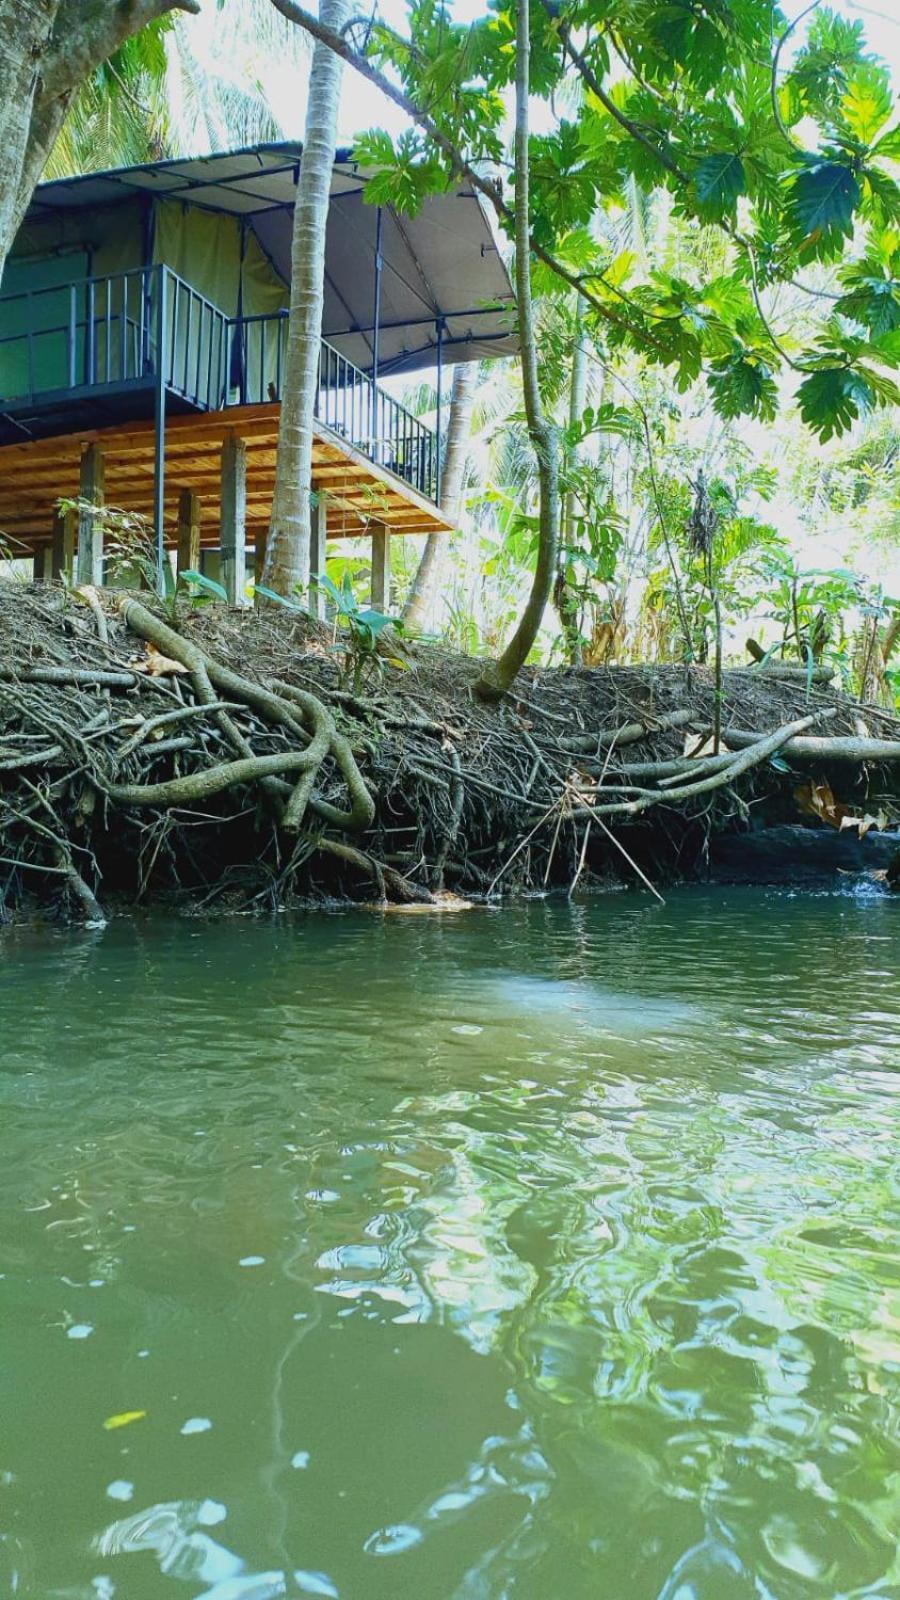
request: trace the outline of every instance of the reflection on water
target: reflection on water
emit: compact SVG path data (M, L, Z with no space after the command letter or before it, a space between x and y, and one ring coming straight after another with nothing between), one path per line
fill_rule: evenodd
M900 1268L897 1246L900 1109L900 902L778 894L686 892L664 908L625 896L574 907L539 905L442 921L347 915L281 924L111 926L103 935L6 935L0 990L0 1313L0 1593L36 1600L255 1600L311 1594L349 1600L896 1600L900 1595Z

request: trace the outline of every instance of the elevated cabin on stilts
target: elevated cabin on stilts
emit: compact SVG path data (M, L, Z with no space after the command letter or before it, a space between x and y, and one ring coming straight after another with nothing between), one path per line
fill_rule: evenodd
M201 566L225 584L231 603L243 603L248 558L260 566L269 517L287 332L293 211L300 145L266 144L252 149L152 164L43 184L38 188L0 283L0 532L12 557L32 557L37 580L69 571L81 581L103 582L102 526L88 514L60 517L55 504L61 496L139 514L153 533L159 572L174 551L181 568ZM389 602L390 535L447 529L439 508L442 374L447 363L514 353L510 284L478 197L468 187L426 200L414 219L364 201L368 175L343 151L335 161L327 235L325 303L314 448L314 573L324 566L325 540L371 534L374 602ZM431 428L384 389L383 378L437 367L437 427Z

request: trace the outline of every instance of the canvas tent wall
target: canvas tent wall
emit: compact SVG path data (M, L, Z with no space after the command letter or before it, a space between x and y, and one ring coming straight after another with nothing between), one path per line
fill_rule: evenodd
M119 331L122 325L121 286L114 290L108 318L105 305L94 302L91 319L86 279L125 273L142 265L144 220L142 203L134 197L109 208L29 217L15 240L0 287L4 300L0 308L0 395L9 399L27 393L30 385L43 391L67 388L85 380L89 351L105 368L108 338L111 358L119 359ZM73 372L66 334L73 320L79 331ZM89 321L94 322L90 340L88 336Z
M220 367L223 390L218 403L239 395L245 403L258 403L268 398L255 374L276 372L277 324L259 321L287 311L289 292L243 219L224 213L211 212L180 200L164 200L154 204L153 263L164 264L232 321L241 318L244 324L230 331L227 357ZM178 376L206 369L209 353L204 342L213 338L208 322L192 314L192 304L187 296L170 294L166 309L164 347L175 387L188 387L178 383Z
M252 319L237 346L237 358L223 362L224 384L240 382L240 353L254 355L260 338L271 344L278 331L253 320L286 309L290 294L245 223L232 215L211 212L178 200L161 200L148 205L137 198L112 206L56 214L30 222L18 235L3 281L3 322L0 332L0 395L10 398L27 393L30 385L42 391L75 387L110 372L132 380L153 367L159 355L150 342L155 323L156 281L140 284L140 268L152 264L164 264L231 320L241 314ZM209 324L193 314L188 297L169 296L162 347L173 376L207 365ZM66 334L73 324L79 332L73 360ZM145 350L139 350L138 328L147 328ZM145 295L143 316L137 298ZM100 280L89 290L88 280Z
M439 349L445 362L514 354L517 348L510 280L480 200L467 185L427 199L414 217L366 203L369 173L354 160L351 151L339 151L334 164L327 231L324 336L363 371L408 371L436 364ZM244 226L246 245L244 284L258 268L264 283L272 284L260 263L269 263L276 283L289 283L293 208L301 145L277 142L203 157L178 159L39 185L25 226L87 209L95 214L119 206L128 194L159 211L163 203L180 202L194 211L228 217Z

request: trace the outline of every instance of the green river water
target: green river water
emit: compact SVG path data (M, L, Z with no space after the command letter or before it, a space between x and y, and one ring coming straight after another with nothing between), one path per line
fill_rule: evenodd
M869 895L684 890L664 908L636 895L443 917L346 913L282 922L112 924L105 932L5 933L0 945L0 1596L28 1600L252 1600L311 1595L370 1600L820 1600L900 1597L900 901Z

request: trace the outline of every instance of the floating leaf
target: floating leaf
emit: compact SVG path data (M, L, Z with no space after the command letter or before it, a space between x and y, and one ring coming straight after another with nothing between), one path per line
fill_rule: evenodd
M114 1431L146 1418L147 1414L146 1410L133 1410L116 1414L109 1417L103 1422L104 1429L108 1431Z

